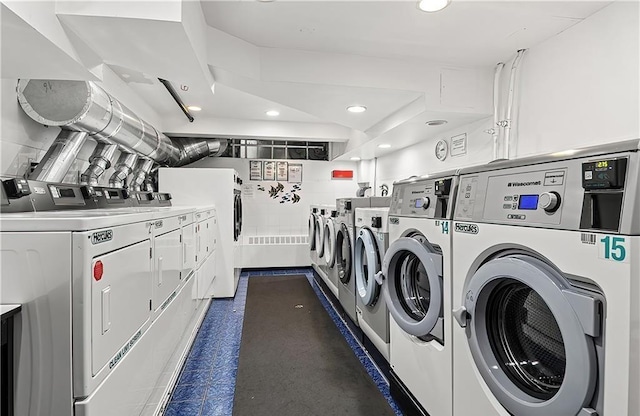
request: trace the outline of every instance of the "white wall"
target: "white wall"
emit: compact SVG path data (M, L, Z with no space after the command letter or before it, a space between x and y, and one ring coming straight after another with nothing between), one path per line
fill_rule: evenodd
M623 1L614 3L582 22L527 51L521 65L518 86L517 106L514 119L516 140L512 145L512 158L551 152L628 139L640 138L640 3ZM492 139L484 131L492 126L492 118L455 129L434 137L426 137L423 142L379 158L376 170L361 167L360 171L369 173L368 179L372 184L375 176L377 186L412 176L486 163L492 159ZM449 157L443 162L436 160L434 153L435 143L440 139L448 139L460 133L468 133L468 150L466 156ZM502 73L503 100L506 101L510 65L509 61Z
M307 235L309 210L310 205L317 204L335 205L335 199L342 197L355 197L357 189L357 164L353 162L336 162L297 160L288 162L295 163L301 163L303 167L301 190L297 192L301 198L300 203L280 203L281 198L273 199L268 196L269 186L276 185L277 181L249 181L249 159L213 158L206 158L186 167L216 167L233 168L239 173L243 180L245 185L252 185L255 197L251 198L244 196L243 201L244 218L243 225L243 236L301 235ZM331 180L331 171L336 169L341 170L354 170L354 178L350 180ZM282 183L285 187L285 192L291 189L294 183ZM264 186L266 191L257 191L258 184Z

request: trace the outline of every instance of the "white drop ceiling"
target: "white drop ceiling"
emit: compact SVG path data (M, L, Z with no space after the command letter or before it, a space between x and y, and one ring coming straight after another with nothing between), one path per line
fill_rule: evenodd
M497 62L510 60L518 49L532 47L571 27L611 3L599 1L454 1L442 12L428 14L417 10L416 1L227 1L170 0L165 2L132 1L126 2L94 1L90 2L39 2L48 5L55 3L55 15L69 38L63 41L46 33L20 2L3 2L2 78L21 77L99 79L99 64L105 64L158 114L162 130L172 134L223 135L291 140L322 140L344 142L345 153L339 158L359 157L370 158L434 137L442 131L490 116L492 71ZM190 124L156 78L166 78L176 87L186 104L203 107ZM359 115L346 112L347 105L365 105L368 111ZM426 127L424 122L433 119L448 119L446 126ZM42 62L34 72L36 56L59 57L50 63ZM377 144L393 140L393 149L378 149ZM267 116L265 112L274 108L281 113L277 118ZM20 35L25 42L7 42Z

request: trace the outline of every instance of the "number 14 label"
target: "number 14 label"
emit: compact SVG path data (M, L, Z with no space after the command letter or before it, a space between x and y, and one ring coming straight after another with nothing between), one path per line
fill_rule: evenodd
M599 239L599 257L608 260L619 262L628 262L627 250L627 241L625 237L617 236L604 236Z

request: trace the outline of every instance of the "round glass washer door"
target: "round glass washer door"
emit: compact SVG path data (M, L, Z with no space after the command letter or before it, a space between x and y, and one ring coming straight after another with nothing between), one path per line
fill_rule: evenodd
M335 264L335 256L336 238L335 223L332 218L328 218L325 224L324 235L324 259L326 263L329 268L333 268Z
M324 256L324 227L325 219L323 215L317 215L316 220L316 235L315 233L316 241L316 249L319 259Z
M390 244L383 261L384 289L385 300L390 313L398 325L408 334L427 340L435 329L441 328L443 323L442 312L443 291L442 286L442 256L439 250L429 243L425 236L416 231L408 231L401 237ZM434 337L442 339L442 330Z
M345 223L341 223L336 232L335 260L339 278L342 283L346 284L350 281L352 268L352 245L348 227Z
M241 209L242 211L241 199L239 195L235 193L234 198L234 241L238 241L240 235L241 229L242 216Z
M315 251L316 249L316 238L317 228L316 230L317 225L316 214L312 213L311 213L309 217L308 224L308 234L310 249L310 251Z
M468 343L476 366L490 390L504 407L513 414L530 416L563 415L578 415L592 401L597 380L597 359L592 334L586 334L584 328L599 328L597 316L598 300L572 287L558 271L537 258L525 255L511 255L490 260L479 268L467 283L463 300ZM578 315L571 302L579 302L582 317ZM590 316L587 311L595 312Z
M363 303L367 306L374 306L378 299L380 291L380 286L376 280L376 274L381 270L382 264L374 233L369 228L363 227L358 230L355 246L355 276L356 292Z

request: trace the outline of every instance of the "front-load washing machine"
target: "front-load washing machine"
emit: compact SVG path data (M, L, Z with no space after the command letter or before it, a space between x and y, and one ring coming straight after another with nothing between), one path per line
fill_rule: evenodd
M639 336L638 315L640 232L639 165L638 140L504 163L483 168L462 170L453 226L454 272L453 276L454 354L454 415L600 416L639 415L638 403Z
M383 259L389 244L388 223L388 217L389 207L385 208L357 208L355 214L357 230L354 254L355 264L356 312L358 325L385 359L389 361L389 313L385 302L382 296L382 289L375 276L381 272Z
M337 211L334 209L330 211L330 215L326 218L323 243L324 245L324 253L323 260L327 278L326 282L329 288L336 298L338 298L338 281L337 268L335 267L336 249L336 225Z
M316 243L317 237L316 235L319 231L317 227L318 222L317 217L319 214L319 209L317 205L310 205L310 212L308 222L308 235L310 258L310 263L314 270L317 266L317 262L318 260Z
M315 248L316 250L317 260L313 268L325 284L328 281L326 264L324 259L325 251L325 227L327 219L330 215L332 207L325 205L318 205L318 212L316 216Z
M355 269L353 261L354 257L355 237L356 230L355 225L355 208L383 207L389 207L390 197L359 197L357 198L341 198L336 200L336 207L337 213L336 220L336 255L337 271L339 280L338 289L338 299L346 315L350 318L353 323L357 324L355 288Z
M401 181L394 184L391 205L389 212L389 247L385 255L381 277L384 281L384 297L391 316L390 325L390 387L392 395L408 414L428 414L432 416L450 416L452 412L452 343L450 314L446 313L451 308L451 240L450 227L458 179L456 172L443 172L432 176Z

